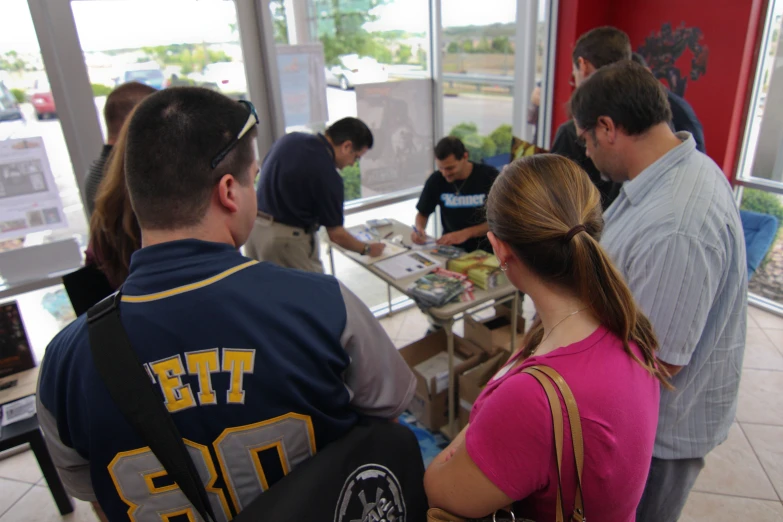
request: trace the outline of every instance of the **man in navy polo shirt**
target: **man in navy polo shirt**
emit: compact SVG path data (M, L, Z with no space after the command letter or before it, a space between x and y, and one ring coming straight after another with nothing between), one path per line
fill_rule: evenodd
M362 243L343 228L344 184L338 170L355 163L373 146L373 136L369 128L360 119L348 117L336 122L323 134L314 135L296 132L288 134L274 144L263 162L257 189L258 217L245 249L246 254L254 259L272 262L281 266L322 273L324 269L320 259L317 232L321 225L326 227L330 240L348 250L375 257L382 254L384 243Z
M258 118L252 105L200 88L171 88L149 96L137 109L128 127L126 173L129 194L142 232L142 248L133 255L119 310L132 346L176 424L202 477L217 521L228 521L285 474L355 426L360 415L394 419L405 409L415 390L415 378L371 312L333 277L282 268L243 257L238 250L250 234L257 212L253 181L258 169L253 141ZM48 346L39 377L38 416L54 461L69 493L78 498L93 502L100 516L113 520L159 521L200 519L190 503L121 414L97 372L91 354L87 323L84 315L65 328Z

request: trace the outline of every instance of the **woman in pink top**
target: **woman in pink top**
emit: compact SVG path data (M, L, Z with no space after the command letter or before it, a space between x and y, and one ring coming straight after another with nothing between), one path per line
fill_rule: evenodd
M639 310L624 280L598 243L603 225L599 195L589 178L574 162L556 155L539 155L518 160L506 167L490 191L487 208L491 242L510 281L533 300L538 316L521 349L493 379L473 406L469 425L433 462L425 474L425 487L431 505L464 517L479 518L514 503L516 514L539 521L554 521L558 481L551 414L544 390L534 377L519 372L528 365L548 365L560 373L571 388L579 407L584 443L583 497L586 519L604 522L633 522L649 470L657 425L660 385L669 386L654 354L658 346L649 321ZM575 469L567 419L566 423L563 462L563 511L568 518L574 509Z

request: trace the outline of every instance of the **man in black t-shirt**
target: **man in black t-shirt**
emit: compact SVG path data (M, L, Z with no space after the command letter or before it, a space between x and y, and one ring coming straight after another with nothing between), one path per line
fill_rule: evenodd
M439 204L441 208L441 218L444 234L437 242L441 245L453 245L464 249L469 252L480 248L491 252L491 247L486 238L488 230L485 213L486 198L498 174L497 170L490 166L471 162L464 145L458 138L449 136L439 141L435 148L436 164L438 168L426 181L417 206L418 213L415 220L416 229L412 235L412 241L420 245L426 241L425 231L429 217Z

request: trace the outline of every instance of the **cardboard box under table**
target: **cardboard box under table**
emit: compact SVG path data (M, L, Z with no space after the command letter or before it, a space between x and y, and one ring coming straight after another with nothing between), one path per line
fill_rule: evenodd
M409 409L419 422L433 432L448 424L448 378L447 335L442 330L398 350L400 354L412 370L417 380L416 392ZM456 382L459 375L481 363L486 357L485 352L469 341L455 335L455 357L453 370Z
M487 351L490 355L494 355L502 351L511 352L511 337L512 309L506 306L500 305L493 308L496 312L494 316L482 319L475 318L469 314L465 314L464 327L465 338ZM522 346L523 336L525 329L524 317L518 316L517 321L517 333L514 351Z
M510 353L506 352L501 352L486 361L478 365L459 376L459 415L460 429L463 429L468 424L471 411L473 405L486 385L495 374L500 370L510 357Z

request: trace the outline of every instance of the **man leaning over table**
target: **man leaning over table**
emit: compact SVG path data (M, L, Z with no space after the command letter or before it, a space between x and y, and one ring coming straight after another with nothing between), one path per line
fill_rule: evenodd
M451 245L459 247L469 252L479 249L492 251L491 246L486 238L488 227L484 211L487 196L499 173L494 167L470 161L469 154L461 140L451 135L440 140L435 148L436 165L438 169L426 181L417 206L418 213L415 219L415 228L410 239L417 244L424 244L427 240L425 231L429 217L435 210L437 206L441 206L441 218L444 234L437 242L440 245Z

